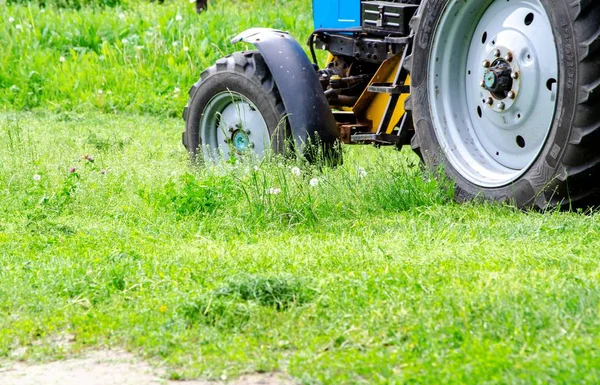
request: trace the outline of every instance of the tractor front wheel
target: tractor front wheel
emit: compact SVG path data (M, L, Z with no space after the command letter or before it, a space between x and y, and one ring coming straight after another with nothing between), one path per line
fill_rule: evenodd
M600 67L598 51L600 44L600 2L581 0L484 0L478 1L442 0L425 2L414 22L416 26L411 71L411 106L415 128L412 146L432 169L442 167L456 185L456 198L460 201L482 198L487 200L508 201L520 207L586 206L596 204L600 183L600 111L597 105L600 83Z
M213 160L228 159L250 153L262 157L269 153L282 153L285 145L287 126L284 107L276 85L261 55L256 52L238 52L217 61L216 64L203 72L200 79L190 90L190 100L184 111L186 127L183 137L183 141L189 153L199 160Z

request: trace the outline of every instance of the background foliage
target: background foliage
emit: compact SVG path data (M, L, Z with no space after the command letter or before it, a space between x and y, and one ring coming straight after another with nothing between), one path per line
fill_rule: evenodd
M141 1L116 2L114 7L103 7L96 3L82 8L61 6L81 4L57 1L43 6L33 3L4 5L0 18L0 103L4 108L29 110L38 107L53 111L90 111L147 113L179 117L187 98L187 90L197 80L202 69L213 64L216 59L235 50L246 49L243 45L234 47L228 40L248 27L263 26L288 30L302 41L309 35L312 24L310 2L285 0L275 2L266 0L246 1L212 1L210 11L197 15L194 4L178 1L168 1L163 4Z

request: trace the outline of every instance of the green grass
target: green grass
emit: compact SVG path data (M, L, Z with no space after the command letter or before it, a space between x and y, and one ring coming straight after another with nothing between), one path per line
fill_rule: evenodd
M501 205L452 203L452 189L421 169L413 153L366 147L346 148L345 165L334 169L307 165L300 161L274 159L259 164L250 160L200 169L191 165L180 142L183 123L178 117L187 97L186 90L213 60L235 49L226 41L238 31L258 25L287 29L300 39L310 32L310 2L224 1L214 1L210 12L196 17L190 4L172 2L165 5L125 2L115 8L86 6L80 9L0 4L0 175L0 360L53 360L89 349L124 347L167 368L171 379L232 377L248 372L285 371L304 384L595 384L600 383L600 216L557 212L525 213ZM71 344L59 343L68 334Z
M599 217L565 213L522 213L503 206L453 204L448 190L414 166L414 155L362 147L348 150L345 165L333 170L275 160L264 164L244 163L200 169L191 167L179 142L180 120L134 116L7 113L0 118L0 200L0 356L29 359L57 358L87 348L122 346L168 366L171 378L236 376L244 372L285 370L305 384L374 383L480 384L597 383L600 379ZM72 334L76 340L69 346L52 344L56 335ZM298 177L290 171L296 165L303 170ZM270 188L280 188L280 194L268 194ZM309 185L312 178L319 178L318 186Z
M17 5L0 5L0 106L21 109L43 108L61 112L98 110L106 112L132 112L174 116L180 116L187 99L187 90L197 81L202 70L227 53L247 48L243 44L234 47L229 41L236 34L248 28L262 26L288 30L303 42L311 32L312 20L309 1L282 0L275 2L264 0L242 1L211 1L210 12L196 14L194 5L184 1L170 1L162 5L139 0L113 8L105 7L76 9Z

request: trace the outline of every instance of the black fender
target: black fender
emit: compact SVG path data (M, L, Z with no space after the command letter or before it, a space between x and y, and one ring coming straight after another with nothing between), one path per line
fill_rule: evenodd
M302 148L303 143L318 140L325 144L334 144L339 137L339 129L332 113L315 69L306 54L297 41L286 32L264 28L253 28L243 32L232 39L232 43L244 42L255 45L262 56L272 75L284 104L295 143L298 148Z

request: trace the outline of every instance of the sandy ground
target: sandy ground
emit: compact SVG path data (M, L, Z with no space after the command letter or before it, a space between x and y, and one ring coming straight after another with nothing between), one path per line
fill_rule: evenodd
M44 364L35 365L24 363L17 363L0 367L0 384L5 385L220 385L224 384L235 385L295 385L292 381L279 374L262 374L248 375L233 381L221 382L213 382L200 380L192 381L167 381L161 377L160 371L139 360L129 353L122 351L107 350L91 352L82 357Z

